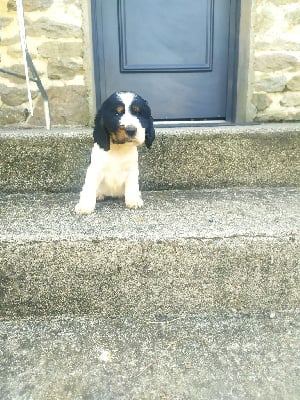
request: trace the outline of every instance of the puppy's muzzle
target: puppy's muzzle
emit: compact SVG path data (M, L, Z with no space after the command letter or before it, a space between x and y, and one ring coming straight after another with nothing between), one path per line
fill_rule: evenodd
M127 126L126 128L125 126L125 131L128 137L133 138L136 134L137 131L136 127L132 126Z
M130 142L135 142L136 138L137 129L135 126L131 125L126 126L122 125L118 130L116 133L111 133L111 138L113 143L118 144L122 144Z

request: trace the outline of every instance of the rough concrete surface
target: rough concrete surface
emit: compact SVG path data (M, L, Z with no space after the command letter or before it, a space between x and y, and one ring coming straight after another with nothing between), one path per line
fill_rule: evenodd
M299 224L300 197L299 189L278 188L274 189L234 189L144 192L145 208L135 211L126 209L123 200L109 200L98 203L96 212L89 216L76 216L73 210L79 194L1 194L0 218L1 222L0 243L0 311L2 315L40 315L68 313L97 313L103 315L150 315L209 311L216 312L238 310L244 312L253 312L265 310L299 310L300 269Z
M282 124L261 124L263 125L180 128L156 128L157 137L150 151L144 147L140 147L140 180L143 189L151 190L162 189L186 189L195 187L210 188L234 186L262 187L275 186L300 186L300 123ZM42 190L55 192L77 190L81 187L89 161L89 156L92 143L92 128L56 128L49 132L42 129L0 129L0 190L8 192L26 192Z
M127 318L107 319L99 317L60 317L48 319L1 320L0 325L0 400L260 400L298 400L300 391L300 337L299 333L300 321L298 314L273 314L256 315L170 315L165 318Z
M296 188L177 190L143 192L145 208L134 211L126 209L123 200L108 200L98 203L94 214L82 217L74 214L78 193L48 193L79 189L87 167L91 142L91 129L63 129L48 132L41 130L1 130L0 136L0 400L298 400L300 391L300 320L299 315L300 293L299 243L300 221L300 191ZM299 186L299 124L279 124L266 126L199 128L160 128L152 151L140 150L141 180L144 188L149 189L231 186Z

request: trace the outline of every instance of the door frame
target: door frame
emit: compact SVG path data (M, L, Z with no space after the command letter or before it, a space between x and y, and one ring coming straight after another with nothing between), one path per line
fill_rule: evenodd
M227 92L226 107L226 118L222 121L208 121L209 124L232 123L236 122L237 110L237 96L239 64L239 43L240 31L241 9L241 0L230 0L230 16L229 35L228 58ZM98 14L102 16L102 0L91 0L91 35L94 66L94 82L96 102L96 108L98 108L104 99L101 94L105 92L105 81L101 80L101 76L105 75L104 63L98 63L95 58L95 54L98 53L100 58L104 57L103 35L103 31L100 23L100 19L95 18ZM180 124L181 126L194 125L203 125L203 121L196 121L191 123L187 122L171 121L166 121L162 126L177 126ZM95 89L97 85L98 90Z

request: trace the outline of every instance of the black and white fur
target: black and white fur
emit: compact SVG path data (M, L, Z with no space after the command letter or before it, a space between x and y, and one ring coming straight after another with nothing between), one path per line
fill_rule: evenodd
M138 179L139 175L137 146L141 145L145 142L147 148L150 148L155 137L155 132L150 108L145 100L133 92L124 91L113 93L102 105L95 118L95 125L93 133L94 141L94 147L92 148L90 164L87 171L84 185L80 194L80 199L75 208L76 213L81 214L89 214L93 212L96 204L96 200L102 200L105 196L120 197L125 196L125 202L127 207L135 209L143 206Z

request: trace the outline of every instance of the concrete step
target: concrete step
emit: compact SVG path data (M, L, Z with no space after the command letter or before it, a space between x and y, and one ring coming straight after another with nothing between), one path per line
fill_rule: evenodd
M195 187L210 188L239 186L252 187L300 186L300 123L288 123L284 124L267 124L263 125L180 128L157 128L157 138L150 152L144 147L140 149L140 173L142 188L147 190L178 189L187 189ZM50 131L25 129L21 130L11 129L0 129L0 191L11 192L49 191L54 192L79 190L82 185L88 164L92 140L90 128L58 128Z
M300 314L293 313L286 315L278 314L266 315L173 315L163 319L147 317L143 318L124 318L110 319L98 317L65 317L0 321L0 393L3 400L147 400L224 400L298 400L300 391L299 369L300 347Z
M147 315L237 311L244 312L295 310L299 309L300 284L300 249L299 242L300 190L293 188L277 188L273 189L229 189L143 192L145 208L135 211L126 209L123 200L110 200L99 202L95 213L88 216L75 215L73 209L78 199L78 194L42 194L0 194L0 316L56 315L69 313L76 314L97 314L102 316Z

